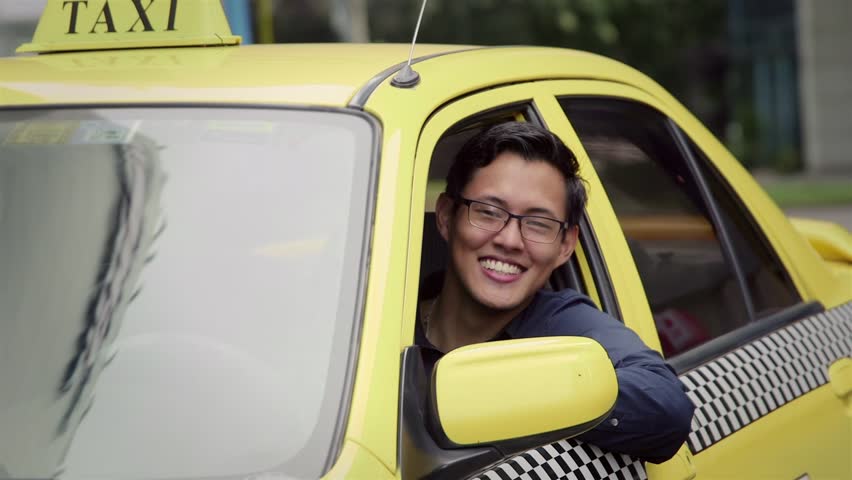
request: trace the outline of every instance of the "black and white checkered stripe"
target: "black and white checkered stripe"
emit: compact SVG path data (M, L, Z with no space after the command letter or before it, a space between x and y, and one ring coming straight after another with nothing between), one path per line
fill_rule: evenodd
M641 462L626 455L607 453L595 446L575 439L570 439L539 447L521 454L505 462L478 476L475 480L539 480L560 479L583 480L621 480L648 479L645 470Z
M692 427L687 443L693 453L698 453L738 430L810 391L828 383L827 373L829 365L841 357L852 356L852 302L804 319L745 345L679 377L687 387L689 396L696 406Z
M808 392L827 383L827 367L837 359L852 355L852 302L799 321L743 346L681 376L696 409L688 444L693 453L697 453L772 411ZM575 439L569 439L533 449L510 459L477 476L474 480L523 480L568 479L574 480L647 479L643 463L629 456L609 453Z

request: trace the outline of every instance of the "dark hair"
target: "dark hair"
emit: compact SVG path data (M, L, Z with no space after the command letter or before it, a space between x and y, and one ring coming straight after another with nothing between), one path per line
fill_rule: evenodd
M471 180L476 170L486 167L498 156L506 151L518 154L528 161L543 161L555 167L564 176L566 188L566 221L572 226L578 224L585 206L587 197L585 183L578 173L579 166L575 156L561 140L548 130L530 123L518 122L508 122L494 125L475 135L464 144L457 154L447 176L446 194L454 198L459 198L463 189Z

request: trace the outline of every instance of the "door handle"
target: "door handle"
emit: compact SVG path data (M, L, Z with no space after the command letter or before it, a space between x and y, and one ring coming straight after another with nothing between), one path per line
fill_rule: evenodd
M691 480L695 478L697 473L691 452L685 443L678 451L673 458L660 464L646 463L646 471L649 480Z

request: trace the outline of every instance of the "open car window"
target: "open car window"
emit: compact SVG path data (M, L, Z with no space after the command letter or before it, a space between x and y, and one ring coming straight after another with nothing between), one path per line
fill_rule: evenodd
M763 318L796 305L800 298L786 272L751 219L697 147L664 115L648 106L627 100L565 97L560 103L576 131L605 189L626 239L644 287L665 355L672 358Z

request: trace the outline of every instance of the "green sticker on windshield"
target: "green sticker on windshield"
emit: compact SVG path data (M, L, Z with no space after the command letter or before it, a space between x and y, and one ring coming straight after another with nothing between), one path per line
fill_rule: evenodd
M23 122L16 124L3 143L9 145L60 145L69 144L82 145L91 144L110 145L127 144L131 142L139 125L139 121L128 121L123 123L101 120L89 120L85 121L47 121Z

